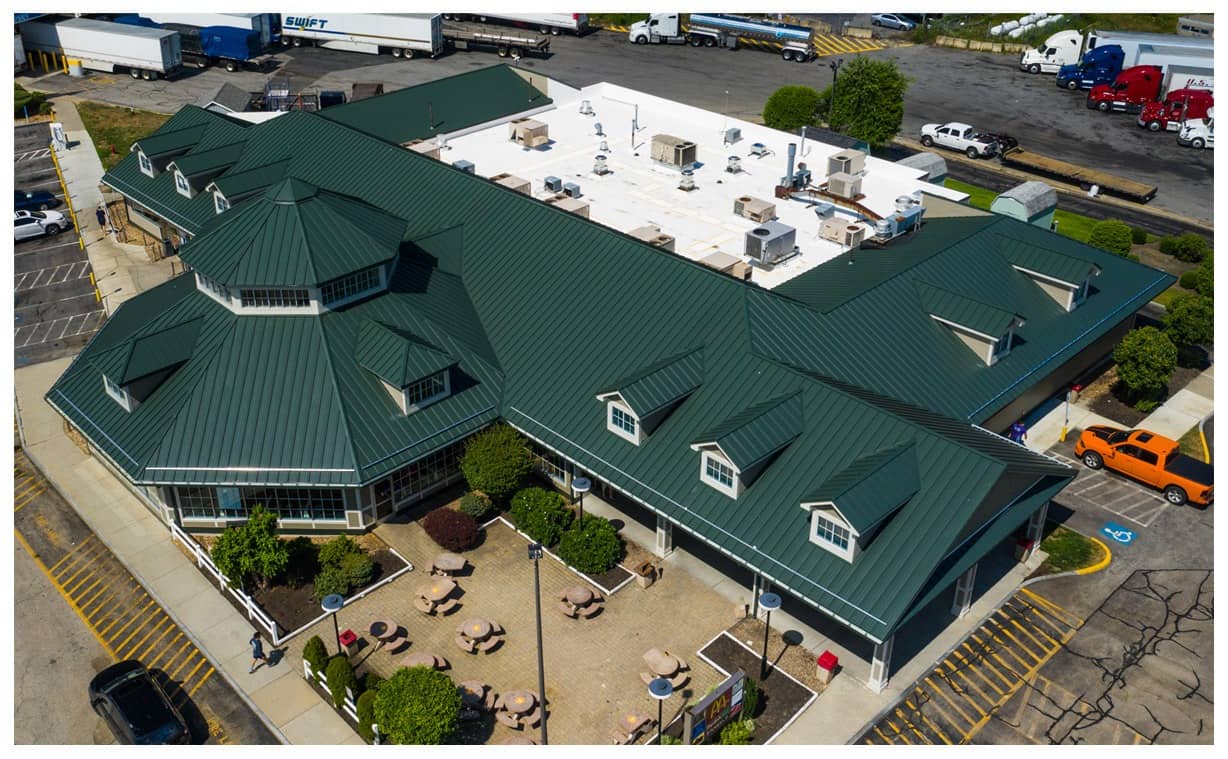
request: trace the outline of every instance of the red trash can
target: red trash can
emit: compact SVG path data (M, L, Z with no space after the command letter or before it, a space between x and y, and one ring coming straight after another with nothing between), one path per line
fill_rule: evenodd
M829 683L833 677L838 664L838 657L828 650L825 650L817 659L817 675L820 682L825 685Z

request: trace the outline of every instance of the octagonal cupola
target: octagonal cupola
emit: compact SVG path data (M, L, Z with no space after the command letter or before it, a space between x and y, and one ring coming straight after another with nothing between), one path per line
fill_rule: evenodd
M198 288L234 312L244 314L308 315L335 309L385 290L406 228L405 221L356 198L327 190L296 178L287 178L270 187L261 197L247 201L223 216L181 249L181 258L193 269Z

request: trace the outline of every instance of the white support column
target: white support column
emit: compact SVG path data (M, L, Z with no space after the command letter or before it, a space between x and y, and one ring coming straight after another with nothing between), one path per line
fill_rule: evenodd
M875 646L872 660L868 687L876 693L881 693L888 685L890 674L890 663L892 652L894 635Z
M1043 538L1044 526L1047 519L1047 513L1049 506L1049 502L1046 502L1033 513L1029 519L1026 529L1026 539L1032 541L1032 548L1023 554L1021 561L1025 562L1029 560Z
M661 515L657 515L656 538L656 543L655 552L657 556L663 558L669 555L673 551L672 522Z
M973 564L958 580L955 587L954 597L951 608L951 613L957 617L962 617L969 612L972 601L972 592L975 581L977 565Z

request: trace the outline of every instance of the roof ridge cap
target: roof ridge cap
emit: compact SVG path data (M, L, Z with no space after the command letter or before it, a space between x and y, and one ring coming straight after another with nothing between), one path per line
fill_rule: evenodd
M362 480L361 472L349 416L349 408L337 382L332 352L332 344L324 326L324 319L320 317L310 319L318 332L323 343L325 360L328 365L328 375L330 384L337 400L343 425L345 430L346 446L349 452L355 478L360 481Z

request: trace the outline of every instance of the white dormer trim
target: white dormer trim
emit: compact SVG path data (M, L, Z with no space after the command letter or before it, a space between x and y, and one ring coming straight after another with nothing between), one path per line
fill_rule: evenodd
M1075 283L1069 282L1016 264L1012 264L1013 268L1022 273L1031 277L1043 280L1069 289L1076 287Z
M811 516L808 539L814 544L850 563L854 561L860 553L860 536L839 513L834 504L829 502L802 504L802 507L810 511Z
M444 370L412 382L406 388L402 389L403 398L401 404L402 410L408 415L421 410L450 395L450 370ZM442 379L442 390L428 397L420 399L415 402L411 400L409 390L420 383L438 379Z
M114 382L104 374L103 376L104 388L107 394L114 400L127 412L131 412L135 404L134 403L132 397L124 387Z
M987 341L995 341L997 338L966 326L943 318L931 313L930 317L937 321L952 328L974 335Z
M1016 264L1011 264L1014 269L1034 280L1037 286L1068 312L1072 311L1086 299L1090 286L1090 280L1092 276L1097 276L1099 272L1098 268L1089 269L1089 274L1079 283L1074 283L1059 279Z
M193 195L191 184L187 178L178 168L174 168L174 180L177 192L181 195L190 199Z
M230 203L220 191L213 190L215 211L219 215L230 208Z
M625 401L616 393L611 393L600 396L606 403L606 416L607 430L635 445L639 446L644 437L642 424L640 419ZM632 429L626 429L629 423Z
M1067 312L1072 311L1084 302L1088 296L1090 289L1090 277L1084 280L1080 286L1071 292L1066 307Z
M1014 328L1012 327L1001 337L993 341L986 358L987 364L991 366L1004 357L1009 354L1013 346L1013 336Z
M155 177L156 175L152 162L144 153L143 151L138 148L138 161L141 172L151 178Z
M738 498L743 489L740 471L716 445L700 449L699 473L701 482L734 499ZM730 473L731 483L723 481L719 474Z

